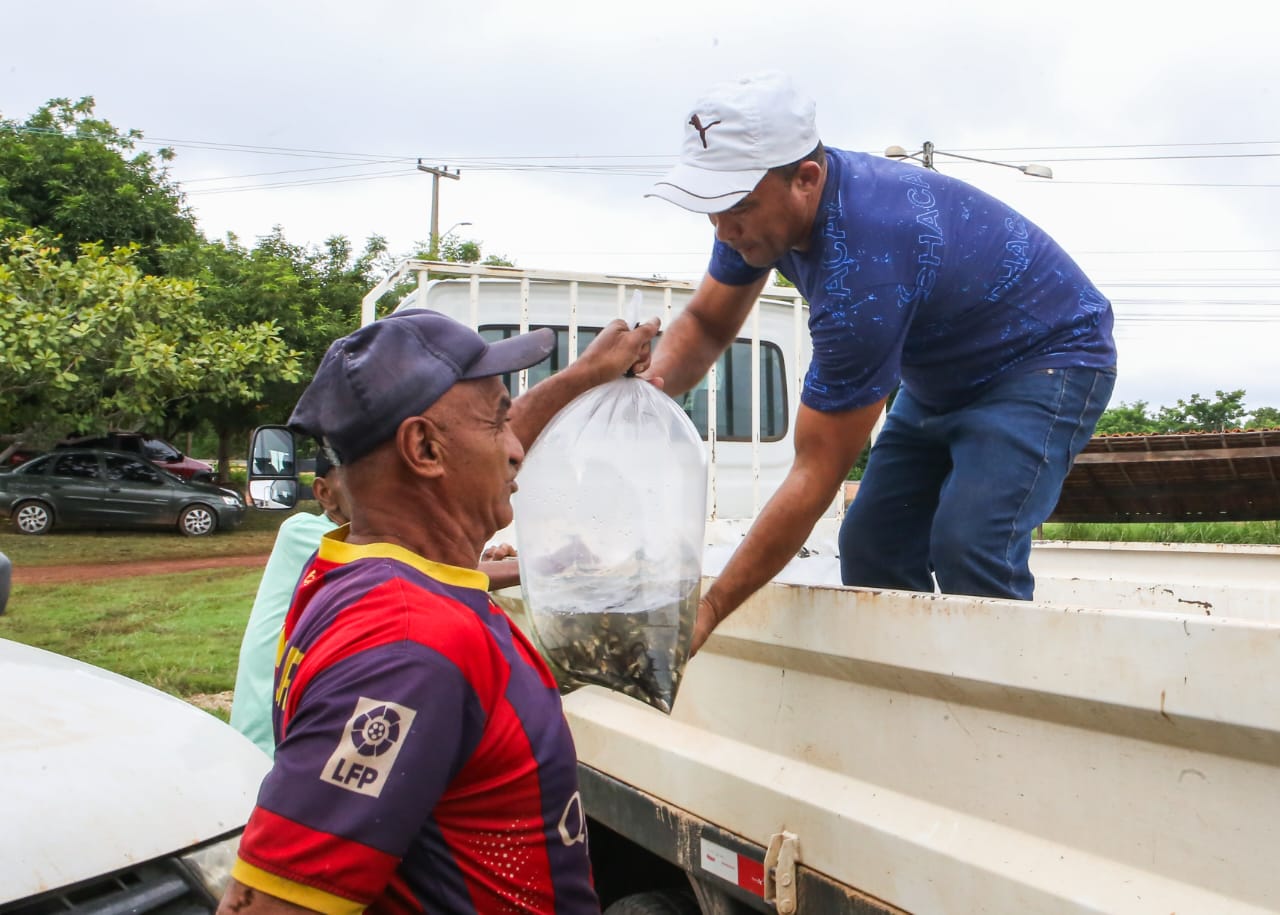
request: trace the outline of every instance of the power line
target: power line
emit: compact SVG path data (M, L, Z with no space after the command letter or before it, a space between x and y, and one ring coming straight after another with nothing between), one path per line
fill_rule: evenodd
M1045 186L1062 185L1087 185L1110 186L1149 187L1190 187L1213 188L1278 188L1280 184L1261 183L1247 184L1200 182L1149 182L1127 181L1100 181L1077 179L1055 179L1051 182L1040 180L1025 182L1027 185L1036 184ZM1049 161L1068 161L1066 160L1045 160Z
M1114 149L1147 149L1240 146L1280 145L1280 140L1255 140L1253 141L1215 141L1164 143L1096 144L1082 145L1028 146L1004 147L985 147L956 150L963 152L1033 152L1053 150Z
M318 149L158 137L122 137L139 144L258 154L346 159L351 161L413 163L418 156L360 153ZM572 154L526 156L518 155L423 156L424 159L469 163L471 168L488 167L540 168L543 162L575 162L579 160L647 159L665 163L677 159L673 154ZM1089 150L1162 149L1270 145L1280 145L1280 140L1260 141L1217 141L1153 144L1106 144L965 148L964 152L1032 152ZM1193 159L1280 158L1279 152L1272 152L1126 156L1064 157L1045 159L1052 162L1077 162L1151 161ZM38 128L16 125L10 129L30 133L57 134L72 139L85 139L100 142L101 138L69 135L55 128ZM645 165L623 166L642 169Z
M1072 253L1083 255L1115 254L1126 255L1147 255L1176 254L1180 255L1195 254L1217 255L1222 254L1280 254L1280 248L1266 248L1262 249L1135 249L1093 250L1077 251Z
M1187 268L1169 267L1151 270L1148 274L1136 273L1116 274L1112 279L1104 279L1108 274L1091 271L1091 276L1095 284L1111 287L1156 287L1164 285L1175 287L1233 287L1257 283L1270 287L1280 286L1280 273L1268 273L1256 276L1247 274L1242 277L1233 275L1221 276L1212 274L1222 272L1223 268ZM1184 279L1177 278L1179 273L1184 276L1189 273L1191 277ZM1252 268L1238 268L1239 270L1252 272Z
M1115 319L1118 325L1139 324L1216 324L1264 323L1262 324L1280 323L1280 314L1274 315L1178 315L1127 316L1117 315Z
M279 155L304 155L378 161L415 161L417 157L341 152L322 150L162 138L135 138L135 142ZM423 159L473 163L471 167L486 165L510 165L512 160L538 167L535 163L585 160L648 159L666 163L677 159L675 154L573 154L525 156L513 155L422 156ZM1151 161L1191 159L1280 158L1279 152L1274 152L1128 156L1064 157L1045 159L1052 162L1095 161ZM989 150L999 152L1016 150L1035 151L1091 149L1132 149L1211 146L1218 145L1258 145L1266 141L1240 141L1229 143L1147 144L1100 146L1022 147Z
M279 188L283 188L354 182L386 177L405 176L414 174L408 170L379 171L361 175L354 175L263 183L232 187L208 188L198 188L188 191L188 195L203 196L224 193L269 190ZM595 174L600 175L619 174L659 175L663 172L623 172L607 169L592 169L577 167L568 167L560 169L538 168L512 168L508 169L496 168L479 168L472 167L468 170L495 171L554 171L560 174ZM275 174L286 174L291 173L287 171ZM305 169L297 171L303 172L312 170ZM233 176L238 178L251 176Z
M366 163L355 163L295 169L289 169L273 171L199 178L184 178L182 184L188 184L221 181L239 180L257 177L264 177L343 169L362 167Z
M354 161L373 162L413 162L415 158L406 156L390 156L383 154L349 153L301 148L231 143L227 142L136 136L126 135L119 138L130 143L153 146L199 149L265 155L277 155L293 157L338 158ZM57 135L69 140L81 140L102 143L104 138L98 136L70 134L55 128L36 128L19 125L8 129L21 133Z
M665 172L665 165L676 159L672 154L574 154L567 155L422 157L453 161L472 170L553 173L568 175L659 177ZM130 143L162 147L306 158L340 159L351 166L328 166L189 179L185 183L201 183L295 174L366 164L405 164L416 162L418 157L346 152L305 148L140 136L126 138ZM988 147L965 150L995 152L1100 149L1157 149L1275 144L1280 141L1216 141L1200 143L1124 144L1042 147ZM1074 179L1058 179L1051 184L1165 188L1174 187L1226 189L1275 189L1280 184L1268 183L1114 181ZM1047 162L1146 162L1166 160L1253 158L1278 158L1280 152L1175 155L1064 157L1043 159ZM101 142L100 137L68 135L57 129L16 126L17 131ZM307 186L299 182L275 182L251 187L221 188L226 192ZM382 172L318 183L340 183L386 177L388 173ZM199 188L190 190L193 195L208 193Z
M1280 319L1280 301L1265 303L1208 303L1196 300L1169 300L1161 302L1146 303L1121 300L1115 304L1119 307L1118 316L1133 320L1148 320L1159 317L1194 318L1202 318L1210 321L1222 316L1234 316L1254 318L1273 318ZM1152 311L1142 310L1128 310L1138 305L1151 305L1162 308L1187 310ZM1222 306L1206 310L1206 305ZM1242 310L1228 310L1235 307ZM1248 308L1252 304L1258 308Z
M354 176L341 176L330 178L321 178L306 180L278 182L230 187L199 189L189 192L187 196L211 196L231 193L250 192L267 190L358 182L380 179L412 176L413 172L396 170L391 172L382 172L368 175Z
M1036 157L1039 162L1124 162L1129 161L1142 162L1176 160L1237 159L1244 158L1280 158L1280 152L1259 152L1255 153L1225 153L1170 155L1116 156L1080 157ZM938 150L942 154L946 153L942 150Z
M1280 288L1280 281L1262 282L1250 280L1228 280L1197 279L1172 282L1154 280L1152 281L1132 280L1098 283L1109 288L1223 288L1246 289L1275 289Z

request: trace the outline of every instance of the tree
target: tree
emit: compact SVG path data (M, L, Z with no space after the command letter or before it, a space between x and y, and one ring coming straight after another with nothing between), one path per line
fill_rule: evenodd
M1146 434L1158 432L1158 427L1154 419L1147 412L1148 405L1146 401L1139 400L1132 404L1122 403L1117 407L1107 409L1100 418L1094 434Z
M1280 427L1280 410L1270 407L1258 408L1245 423L1244 390L1225 392L1218 390L1213 401L1194 393L1187 400L1179 399L1175 406L1161 408L1153 414L1148 411L1148 402L1139 400L1132 404L1122 403L1105 411L1099 421L1094 434L1171 434L1199 431L1222 431L1238 428L1267 428Z
M259 321L225 324L209 320L203 312L196 284L189 280L144 275L137 265L138 251L132 245L108 251L99 243L84 244L76 260L66 260L59 245L32 231L0 241L0 414L21 440L43 448L69 433L135 428L160 422L192 401L227 404L256 401L269 383L297 380L301 375L298 354L287 347L275 322Z
M1210 401L1195 393L1186 401L1179 399L1175 407L1162 407L1156 417L1157 431L1169 433L1193 431L1223 431L1240 427L1245 414L1243 402L1246 392L1242 389L1229 392L1216 391L1216 400Z
M217 436L219 467L225 467L237 438L259 424L284 422L331 342L358 327L361 298L374 283L372 276L385 260L386 243L379 235L369 239L362 254L356 256L347 237L334 235L321 247L306 248L290 243L278 225L250 251L234 237L166 250L165 268L175 274L194 279L200 290L205 318L225 327L271 321L285 345L299 355L300 376L268 383L251 399L197 398L183 404L179 414L169 419L187 426L208 422Z
M1262 407L1253 412L1247 425L1248 428L1261 429L1267 429L1280 428L1280 409L1272 407Z
M482 243L474 239L464 239L452 233L439 240L436 258L430 258L430 246L420 242L416 243L419 259L469 264L479 263L484 266L497 266L514 267L515 263L500 255L483 255Z
M482 256L482 246L480 242L472 239L464 240L451 233L440 240L437 256L434 260L452 263L474 264L479 263L483 266L516 267L515 263L501 256L495 255ZM395 284L375 303L375 317L382 318L393 312L407 296L417 289L417 278L409 278ZM417 253L411 257L421 260L431 260L428 245L420 241L415 243ZM401 261L393 260L389 263L383 262L378 265L383 268L379 272L386 275ZM443 274L428 272L428 279L441 279Z
M104 251L132 244L137 248L133 261L143 273L155 273L161 246L187 242L199 237L178 187L171 180L164 165L174 157L170 149L160 149L155 153L135 151L142 134L135 129L122 133L105 120L94 118L94 98L88 96L74 103L64 98L50 100L22 124L0 119L0 235L14 235L26 227L41 227L51 236L62 236L64 256L69 256L82 244L101 241Z

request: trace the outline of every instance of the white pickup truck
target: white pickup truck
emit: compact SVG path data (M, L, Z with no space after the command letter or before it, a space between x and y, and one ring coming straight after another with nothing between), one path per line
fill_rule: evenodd
M594 686L564 696L577 747L598 889L617 913L844 912L989 913L1242 913L1280 910L1280 548L1041 542L1032 550L1038 596L1023 602L841 587L835 560L835 531L844 501L837 498L803 553L723 625L688 666L671 716ZM809 352L806 307L792 289L768 288L730 351L684 405L707 439L712 461L704 576L713 577L791 462L790 434ZM418 277L409 301L448 313L494 338L543 325L559 329L561 351L533 373L561 367L610 318L627 315L633 293L642 292L641 318L657 313L667 325L692 293L688 284L652 280L408 262L365 298L365 319L394 284ZM502 597L516 619L524 616L518 591ZM510 378L513 392L531 382Z

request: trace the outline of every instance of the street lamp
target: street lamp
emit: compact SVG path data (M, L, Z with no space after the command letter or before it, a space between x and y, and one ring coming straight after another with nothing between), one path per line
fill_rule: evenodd
M439 245L442 240L450 236L457 228L472 225L470 221L459 221L452 225L443 233L431 239L430 252L430 259L435 260L439 255Z
M884 153L886 157L894 159L917 159L927 168L936 171L934 164L934 156L940 155L963 160L1012 168L1032 177L1043 178L1053 178L1053 173L1049 167L1038 164L1019 165L980 158L938 150L931 141L925 141L921 150L910 154L902 147L898 145L889 146Z
M440 235L440 239L446 238L454 232L457 228L465 226L471 226L473 222L467 221L459 221L448 228L445 232Z

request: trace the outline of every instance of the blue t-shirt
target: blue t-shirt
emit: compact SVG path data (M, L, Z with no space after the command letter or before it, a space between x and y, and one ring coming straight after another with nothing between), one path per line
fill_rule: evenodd
M912 165L865 154L827 148L828 171L808 252L790 252L774 266L796 285L809 304L813 355L801 398L808 407L829 413L872 404L890 394L899 381L922 403L942 411L971 401L984 386L1007 371L1075 367L1108 368L1116 363L1111 304L1051 237L1004 203L959 180ZM727 244L716 242L708 271L715 280L732 285L749 284L767 271L749 266Z

